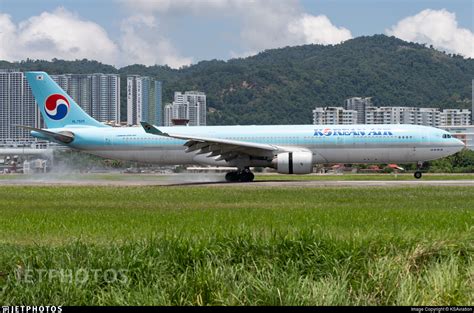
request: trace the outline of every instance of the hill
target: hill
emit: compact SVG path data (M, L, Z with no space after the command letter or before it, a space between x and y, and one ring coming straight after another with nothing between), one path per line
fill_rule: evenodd
M312 122L311 110L316 106L342 106L344 99L354 96L371 96L376 105L393 106L414 106L452 108L466 108L470 106L471 96L471 82L474 77L474 60L444 53L429 47L382 35L359 37L337 45L307 45L268 50L251 57L226 61L214 60L201 62L178 70L163 66L132 65L119 69L93 61L25 61L18 63L0 62L0 68L19 68L23 70L43 70L53 73L83 73L98 72L128 74L148 75L164 81L163 102L171 102L174 90L198 90L206 92L208 99L208 124L291 124ZM125 79L122 79L122 92L125 92ZM125 96L121 105L125 112Z

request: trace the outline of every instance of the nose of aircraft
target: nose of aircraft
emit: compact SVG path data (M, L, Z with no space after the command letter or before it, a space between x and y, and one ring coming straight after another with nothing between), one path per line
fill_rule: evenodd
M464 142L463 142L460 140L456 138L451 138L454 140L454 144L456 151L457 152L461 151L465 146Z

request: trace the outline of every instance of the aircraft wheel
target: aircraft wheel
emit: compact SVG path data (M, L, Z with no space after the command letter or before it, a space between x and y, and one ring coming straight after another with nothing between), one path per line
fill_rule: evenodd
M414 176L416 179L420 179L422 176L422 172L418 171L417 170L414 174Z
M228 172L225 176L226 181L229 182L236 182L240 181L240 176L238 172L234 171L232 172Z
M252 172L248 171L243 171L240 175L240 181L243 182L250 182L254 180L254 174Z

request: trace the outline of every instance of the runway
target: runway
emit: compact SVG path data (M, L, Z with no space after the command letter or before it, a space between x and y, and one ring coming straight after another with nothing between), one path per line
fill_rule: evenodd
M474 187L474 180L442 180L436 181L432 180L402 181L377 181L372 180L368 181L259 181L248 184L242 183L226 183L225 186L243 186L245 185L251 187L302 187L306 188L317 187L396 187L407 186L411 187L424 186L470 186Z
M192 177L185 179L177 179L173 177L167 177L155 180L151 179L115 180L95 178L93 179L83 179L49 178L17 179L4 179L0 180L0 186L104 186L115 186L119 187L136 186L191 187L195 186L206 187L220 187L229 188L233 187L254 188L270 188L287 187L310 188L333 187L408 187L435 186L467 186L474 187L474 179L458 180L352 180L259 180L248 183L230 183L223 181L220 177L213 180L211 176L205 180L199 179L193 180Z

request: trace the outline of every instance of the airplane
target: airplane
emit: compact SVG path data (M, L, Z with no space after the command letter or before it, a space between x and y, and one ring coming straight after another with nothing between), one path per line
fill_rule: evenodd
M203 165L233 167L238 169L226 174L225 179L230 182L253 182L254 174L250 171L250 167L270 167L283 174L311 174L314 165L324 163L403 163L416 162L419 166L423 162L448 156L457 152L464 148L464 143L443 130L427 126L399 124L369 125L277 125L255 126L184 126L162 127L141 121L141 127L112 127L99 122L84 112L77 103L44 72L26 72L26 76L47 128L45 129L23 126L31 131L32 136L53 142L100 157L165 165ZM422 177L422 173L418 168L414 175L418 179Z

